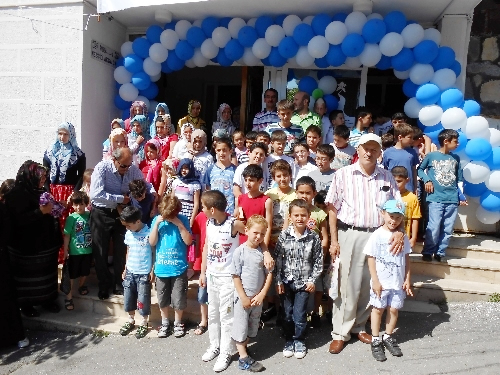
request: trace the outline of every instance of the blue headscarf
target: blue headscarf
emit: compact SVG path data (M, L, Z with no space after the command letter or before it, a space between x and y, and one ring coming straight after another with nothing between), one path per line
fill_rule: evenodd
M46 150L45 155L50 161L50 182L55 184L57 176L59 177L59 182L64 182L66 174L68 168L74 165L78 160L78 158L84 154L82 150L79 147L77 142L75 128L71 123L67 122L58 125L56 132L56 141ZM59 140L58 135L60 129L66 130L69 134L69 140L67 143L63 143Z
M158 112L159 108L163 108L165 113L166 114L170 114L169 108L168 107L166 103L159 103L156 107L154 117L152 122L150 125L150 134L153 139L156 135L156 120L159 116ZM172 128L171 133L175 133L175 130L172 124Z
M196 172L193 160L185 158L186 159L181 159L177 168L177 176L180 180L186 184L191 184L196 183L200 184L199 180L196 176ZM187 166L189 168L189 172L186 176L182 176L181 171L181 170L183 166Z
M130 122L131 128L132 129L131 134L132 138L137 138L140 134L145 139L139 146L137 151L140 161L145 160L145 145L151 138L149 134L148 119L145 115L135 115ZM136 121L140 124L143 133L141 134L136 133L133 129L133 125Z

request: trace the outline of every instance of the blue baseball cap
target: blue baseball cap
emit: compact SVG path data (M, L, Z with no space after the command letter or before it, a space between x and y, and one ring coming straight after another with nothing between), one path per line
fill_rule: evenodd
M405 214L405 203L399 200L389 200L387 201L386 201L382 208L385 211L389 213L395 213L403 215Z

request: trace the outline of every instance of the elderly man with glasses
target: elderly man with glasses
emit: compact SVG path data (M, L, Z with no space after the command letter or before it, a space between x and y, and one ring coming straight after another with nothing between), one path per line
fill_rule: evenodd
M109 298L109 289L112 285L114 294L123 294L121 276L125 266L126 245L124 243L125 228L118 219L120 209L130 203L129 190L129 183L134 180L144 179L143 175L137 166L133 165L133 154L129 148L119 148L113 151L111 160L104 160L97 164L91 178L90 197L92 205L90 220L93 254L95 261L95 267L99 283L99 289L98 296L100 300ZM114 277L108 269L108 251L111 238L113 242L113 261ZM150 183L146 183L149 190L156 196L155 190Z

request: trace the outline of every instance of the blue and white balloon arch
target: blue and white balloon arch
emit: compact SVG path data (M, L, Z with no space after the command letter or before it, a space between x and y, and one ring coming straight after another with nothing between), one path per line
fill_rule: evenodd
M472 100L464 100L464 95L455 85L462 68L450 46L440 46L441 33L433 28L425 29L417 23L407 20L403 12L393 11L384 16L376 13L368 15L355 11L349 14L339 13L332 16L323 13L301 19L295 15L271 17L263 16L246 21L240 18L221 18L209 17L192 23L182 20L166 24L164 28L154 25L147 29L146 36L123 44L120 50L123 58L119 59L114 74L119 93L114 100L116 107L124 111L127 118L132 100L144 100L154 112L155 104L154 100L159 91L156 83L163 74L180 70L185 66L190 68L207 66L211 61L222 66L230 66L235 62L248 66L260 65L282 67L287 63L313 69L346 66L350 68L375 67L382 70L393 69L396 77L404 81L403 92L409 98L403 109L409 117L418 119L419 126L437 145L437 136L442 129L456 129L460 135L458 153L462 161L465 182L464 189L466 196L479 199L480 205L475 215L482 223L492 224L500 220L500 131L489 128L487 120L480 116L480 105ZM338 103L333 95L332 82L324 77L318 82L305 76L299 83L299 89L324 97L329 110L335 109Z

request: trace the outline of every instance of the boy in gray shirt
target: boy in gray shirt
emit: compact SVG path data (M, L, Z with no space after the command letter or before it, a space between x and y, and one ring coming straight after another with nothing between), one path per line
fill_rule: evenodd
M250 357L247 352L248 338L257 336L262 307L262 303L270 287L272 279L272 273L267 271L264 265L264 258L260 245L264 240L268 225L266 219L259 215L253 215L247 221L245 232L248 238L246 242L238 247L233 254L232 269L233 280L235 287L235 296L233 326L231 335L236 344L240 357L238 363L239 369L254 372L263 370L263 365Z

